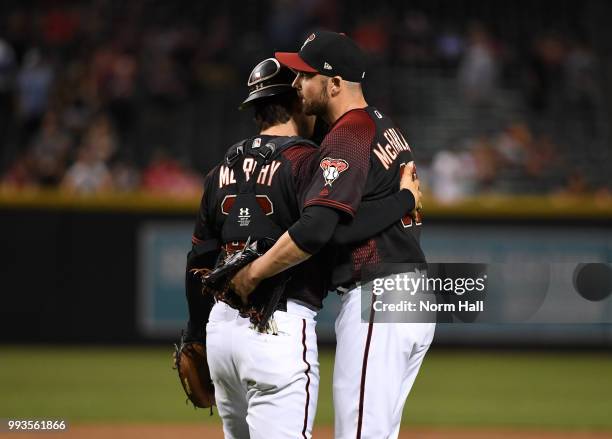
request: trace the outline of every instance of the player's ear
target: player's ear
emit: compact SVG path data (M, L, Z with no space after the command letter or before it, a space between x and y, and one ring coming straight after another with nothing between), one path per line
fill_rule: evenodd
M328 92L330 96L337 96L340 92L342 85L343 81L341 77L339 76L334 76L329 79L328 84Z

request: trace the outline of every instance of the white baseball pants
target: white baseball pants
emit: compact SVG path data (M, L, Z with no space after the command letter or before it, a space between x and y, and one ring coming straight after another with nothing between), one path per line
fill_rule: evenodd
M436 323L361 323L361 287L357 286L343 295L341 309L335 323L337 343L333 379L333 392L335 415L335 439L393 439L398 437L404 404L414 382L425 355L433 339Z
M236 310L221 301L213 307L207 327L207 354L212 378L214 383L217 408L223 423L225 439L310 439L317 402L319 381L319 368L314 316L315 312L289 299L286 312L276 311L274 317L278 330L278 335L260 333L251 328L248 319L241 318Z

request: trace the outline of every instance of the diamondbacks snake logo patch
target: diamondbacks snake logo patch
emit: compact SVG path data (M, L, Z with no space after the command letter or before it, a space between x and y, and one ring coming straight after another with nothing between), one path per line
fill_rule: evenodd
M341 173L345 171L349 168L349 164L345 160L341 159L337 159L326 157L320 161L320 166L323 171L323 177L325 181L325 186L332 186L332 183L339 177Z

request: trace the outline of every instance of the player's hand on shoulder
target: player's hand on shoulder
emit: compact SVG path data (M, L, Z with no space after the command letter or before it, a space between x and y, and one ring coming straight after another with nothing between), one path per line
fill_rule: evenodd
M422 194L420 190L420 181L416 172L414 162L411 162L407 164L406 163L404 172L402 174L400 182L400 189L406 189L411 191L415 200L415 210L420 211L422 208Z

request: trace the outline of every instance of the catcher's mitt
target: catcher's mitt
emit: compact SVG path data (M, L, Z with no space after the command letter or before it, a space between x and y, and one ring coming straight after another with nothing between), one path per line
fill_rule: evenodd
M179 378L185 392L189 400L193 403L194 407L205 408L211 408L212 415L212 406L215 405L214 386L211 378L208 364L205 344L200 341L186 341L183 333L180 342L180 346L175 345L174 360L174 368L177 369Z
M230 288L230 281L241 269L256 259L272 247L275 241L270 238L264 238L251 243L249 237L243 249L230 254L221 259L220 263L213 270L205 269L195 269L191 271L196 275L201 276L203 294L212 294L217 301L223 301L233 308L237 309L242 317L249 318L252 324L261 332L271 330L268 324L271 317L278 304L284 290L284 286L287 280L285 274L275 281L271 289L273 293L266 294L263 298L254 293L249 298L249 303L244 304L241 298Z

